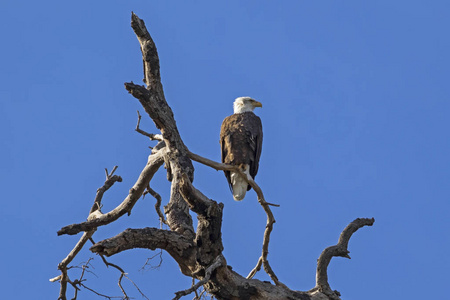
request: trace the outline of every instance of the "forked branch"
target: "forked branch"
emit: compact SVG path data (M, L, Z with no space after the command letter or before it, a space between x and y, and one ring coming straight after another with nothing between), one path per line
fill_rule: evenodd
M65 258L59 263L58 268L61 272L61 275L49 280L53 282L60 280L60 293L58 299L62 300L66 299L67 284L70 280L68 274L68 266L90 238L91 238L97 228L95 228L88 231L85 231L75 246ZM106 169L106 179L104 185L97 190L96 196L94 200L94 203L89 213L88 219L92 220L101 215L101 201L104 193L116 182L121 182L122 178L119 176L113 174L117 168L117 166L115 166L110 174Z
M154 140L163 141L163 138L161 134L155 134L149 133L141 129L140 128L140 122L142 117L139 112L140 111L137 111L138 117L137 125L136 126L135 131L143 135L148 137L150 140Z
M153 176L159 168L164 162L165 149L161 149L161 150L149 156L148 164L144 168L135 184L130 190L128 196L123 201L123 202L114 209L107 213L99 215L87 221L82 223L69 225L64 227L58 231L58 235L68 234L73 235L83 231L89 231L96 228L110 223L116 220L127 212L129 215L133 207L145 190Z

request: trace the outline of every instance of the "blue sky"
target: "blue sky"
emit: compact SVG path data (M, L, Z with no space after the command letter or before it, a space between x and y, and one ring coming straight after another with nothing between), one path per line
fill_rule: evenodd
M449 209L450 145L449 135L450 89L448 82L450 66L449 5L446 1L278 1L111 1L107 2L13 1L0 2L1 65L0 80L0 141L2 205L0 223L4 230L0 254L3 259L2 296L6 299L56 299L60 286L47 280L58 275L57 265L77 242L79 236L57 236L55 232L63 226L84 221L104 178L104 168L120 167L116 173L125 179L105 194L103 212L121 203L147 161L149 140L134 132L139 104L123 87L123 82L140 82L143 76L139 45L130 26L131 10L143 18L157 45L160 54L163 85L185 143L193 152L219 161L219 132L222 119L232 113L232 101L239 96L251 96L264 104L256 112L263 120L264 142L258 179L268 201L282 205L273 209L277 221L271 239L269 260L280 280L296 291L314 287L316 260L325 247L335 244L342 229L356 217L375 217L375 226L360 229L349 242L351 260L335 257L329 267L330 286L340 291L343 299L428 299L441 298L448 283L450 235ZM224 254L232 268L245 276L254 267L260 254L266 216L251 192L240 204L233 201L223 174L197 164L194 184L209 197L225 204L223 228ZM164 253L160 270L138 271L153 252L136 249L109 259L125 269L150 299L171 299L175 291L190 287L191 280L181 274L170 256ZM117 234L126 228L159 227L152 198L147 197L137 203L131 215L94 233L97 241ZM115 270L105 269L99 257L93 256L94 275L88 274L87 285L113 297L120 295ZM151 182L167 204L169 186L162 171ZM157 132L152 122L144 115L142 129ZM73 263L85 262L91 255L86 248ZM82 291L78 299L101 299L87 291ZM128 285L129 294L140 299L133 287ZM269 280L261 271L256 278Z

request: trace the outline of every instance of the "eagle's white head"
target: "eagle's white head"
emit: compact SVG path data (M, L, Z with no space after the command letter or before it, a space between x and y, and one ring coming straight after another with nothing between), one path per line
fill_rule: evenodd
M233 104L234 112L235 114L240 113L247 112L251 112L257 107L262 107L261 103L255 100L250 97L239 97L237 98L236 98Z

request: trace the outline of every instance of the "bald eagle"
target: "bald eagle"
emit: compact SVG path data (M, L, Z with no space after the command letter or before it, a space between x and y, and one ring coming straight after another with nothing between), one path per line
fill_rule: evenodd
M262 124L260 118L253 113L254 108L259 107L263 107L261 103L249 97L240 97L235 99L233 104L234 114L225 118L222 124L220 133L221 155L221 159L222 163L240 166L241 170L245 173L250 175L254 179L258 171L263 139ZM231 191L235 200L240 201L244 199L246 192L251 189L250 185L236 172L224 171L226 177Z

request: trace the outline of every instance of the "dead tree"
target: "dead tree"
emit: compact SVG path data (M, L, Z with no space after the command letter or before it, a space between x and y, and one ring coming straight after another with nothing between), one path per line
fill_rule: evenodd
M133 13L131 24L140 44L144 65L144 80L146 87L132 83L125 83L125 89L137 99L161 132L160 134L148 134L139 128L140 115L136 130L159 142L152 151L138 179L123 202L111 211L103 214L100 209L103 193L117 181L121 181L120 177L107 172L104 186L99 189L87 221L64 227L58 231L58 235L84 233L72 252L59 264L60 274L51 281L59 281L61 286L59 299L66 299L67 283L71 284L75 289L79 288L81 280L70 280L68 274L68 265L86 243L100 226L106 225L131 212L134 206L144 193L150 193L161 202L159 196L150 188L149 184L152 178L162 165L166 164L168 179L171 183L170 200L164 208L165 217L156 205L160 219L168 225L168 230L152 228L128 229L113 237L96 243L89 250L100 255L107 262L105 258L133 248L158 249L165 250L178 264L183 274L199 281L191 287L175 293L174 300L194 292L201 286L210 294L219 299L313 299L340 299L339 293L331 289L328 283L327 268L332 257L339 256L349 258L347 247L350 238L355 231L364 226L371 226L375 219L356 219L344 229L336 245L326 248L318 258L316 276L316 286L308 291L298 291L290 289L277 278L268 261L268 250L271 231L275 220L270 208L275 205L266 201L260 187L249 177L242 173L257 194L258 200L267 215L267 220L261 255L254 269L245 277L232 270L222 252L224 248L221 237L222 215L224 205L209 198L193 186L194 170L192 160L218 170L231 170L239 172L238 168L209 160L189 151L183 141L177 128L173 112L166 101L161 83L159 61L156 47L143 21ZM252 277L262 268L272 279L273 283L260 281ZM197 216L198 226L194 230L191 212ZM125 277L125 273L120 267L115 266ZM124 298L129 298L124 291Z

